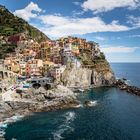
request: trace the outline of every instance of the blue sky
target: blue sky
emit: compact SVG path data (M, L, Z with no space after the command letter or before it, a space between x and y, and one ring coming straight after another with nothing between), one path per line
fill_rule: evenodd
M54 39L64 36L72 35L75 36L85 38L88 40L94 41L99 43L102 51L106 54L107 59L111 62L140 62L140 0L31 0L33 1L27 0L22 1L16 0L0 0L0 4L4 5L13 13L18 16L23 18L31 24L36 27L42 31L51 38Z

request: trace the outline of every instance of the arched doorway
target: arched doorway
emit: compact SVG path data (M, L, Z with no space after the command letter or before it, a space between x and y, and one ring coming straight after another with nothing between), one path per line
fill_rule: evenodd
M37 89L41 87L42 86L38 83L35 83L31 86L36 89Z
M43 87L47 90L51 89L51 85L49 84L47 84Z

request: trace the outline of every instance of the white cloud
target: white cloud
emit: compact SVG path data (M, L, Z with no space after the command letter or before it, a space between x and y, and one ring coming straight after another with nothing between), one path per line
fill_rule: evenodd
M138 47L132 47L118 46L114 46L110 47L101 47L101 51L103 51L105 53L131 53L136 51L136 49L140 48Z
M129 23L133 25L133 26L137 28L138 27L140 27L140 17L128 16L128 22L126 23Z
M57 14L53 15L44 15L46 16L42 15L38 17L44 24L46 24L54 26L61 26L62 25L63 26L67 24L69 24L69 19L64 17L60 15L55 15Z
M42 12L44 11L36 4L32 2L31 2L23 9L17 10L13 13L16 15L28 21L32 18L37 19L39 24L35 26L47 35L51 37L59 37L71 35L83 35L88 33L105 32L112 32L127 31L132 29L134 28L125 25L121 25L118 21L114 20L113 21L109 23L105 23L100 17L80 18L76 17L69 17L63 16L60 14L55 13L52 15L48 15ZM99 40L104 40L103 37L95 37ZM83 12L77 14L83 14L84 10Z
M140 38L140 34L138 35L131 35L128 37L133 38Z
M98 40L103 41L107 40L107 38L106 37L98 36L93 37Z
M73 2L74 5L80 5L81 3L77 1Z
M36 4L32 2L30 2L24 9L16 10L14 13L15 15L24 19L28 21L31 19L29 18L33 18L37 17L37 14L38 13L42 11L40 7L39 9L39 6ZM37 12L37 13L33 13L33 12Z
M138 7L139 5L139 0L87 0L81 5L84 9L85 10L90 10L94 11L94 13L106 12L112 10L116 8L126 7L130 9L134 9Z
M111 32L126 31L131 29L131 28L124 25L120 25L117 21L112 21L111 23L107 24L100 18L99 17L85 18L74 18L66 17L55 15L43 15L38 17L38 19L39 19L43 22L44 26L42 27L37 27L48 35L52 36L53 37L58 37L70 35L81 35L89 33L98 32ZM49 24L49 29L48 27Z
M73 17L75 17L83 15L85 12L86 11L76 11L76 10L71 13L73 13Z

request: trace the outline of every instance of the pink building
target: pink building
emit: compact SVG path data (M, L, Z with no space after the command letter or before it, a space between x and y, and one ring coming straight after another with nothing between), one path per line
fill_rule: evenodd
M30 60L27 62L26 69L26 74L29 76L34 76L32 75L37 76L41 76L43 71L43 61L39 59L32 59L34 60Z

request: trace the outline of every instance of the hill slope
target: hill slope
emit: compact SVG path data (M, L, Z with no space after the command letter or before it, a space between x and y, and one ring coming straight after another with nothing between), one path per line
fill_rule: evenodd
M35 41L42 41L46 39L50 39L47 36L37 29L30 25L24 20L23 19L16 16L15 16L11 13L5 8L1 6L0 7L0 36L8 36L20 33L27 32L27 34L32 38L37 40Z
M15 43L11 43L7 42L8 38L14 35L18 35L19 36L24 33L26 37L26 40L31 39L36 40L34 41L41 42L47 40L49 40L49 38L43 33L34 27L30 25L24 20L23 19L18 17L14 15L7 9L4 6L0 5L0 57L3 58L3 57L6 53L13 52L17 46Z

